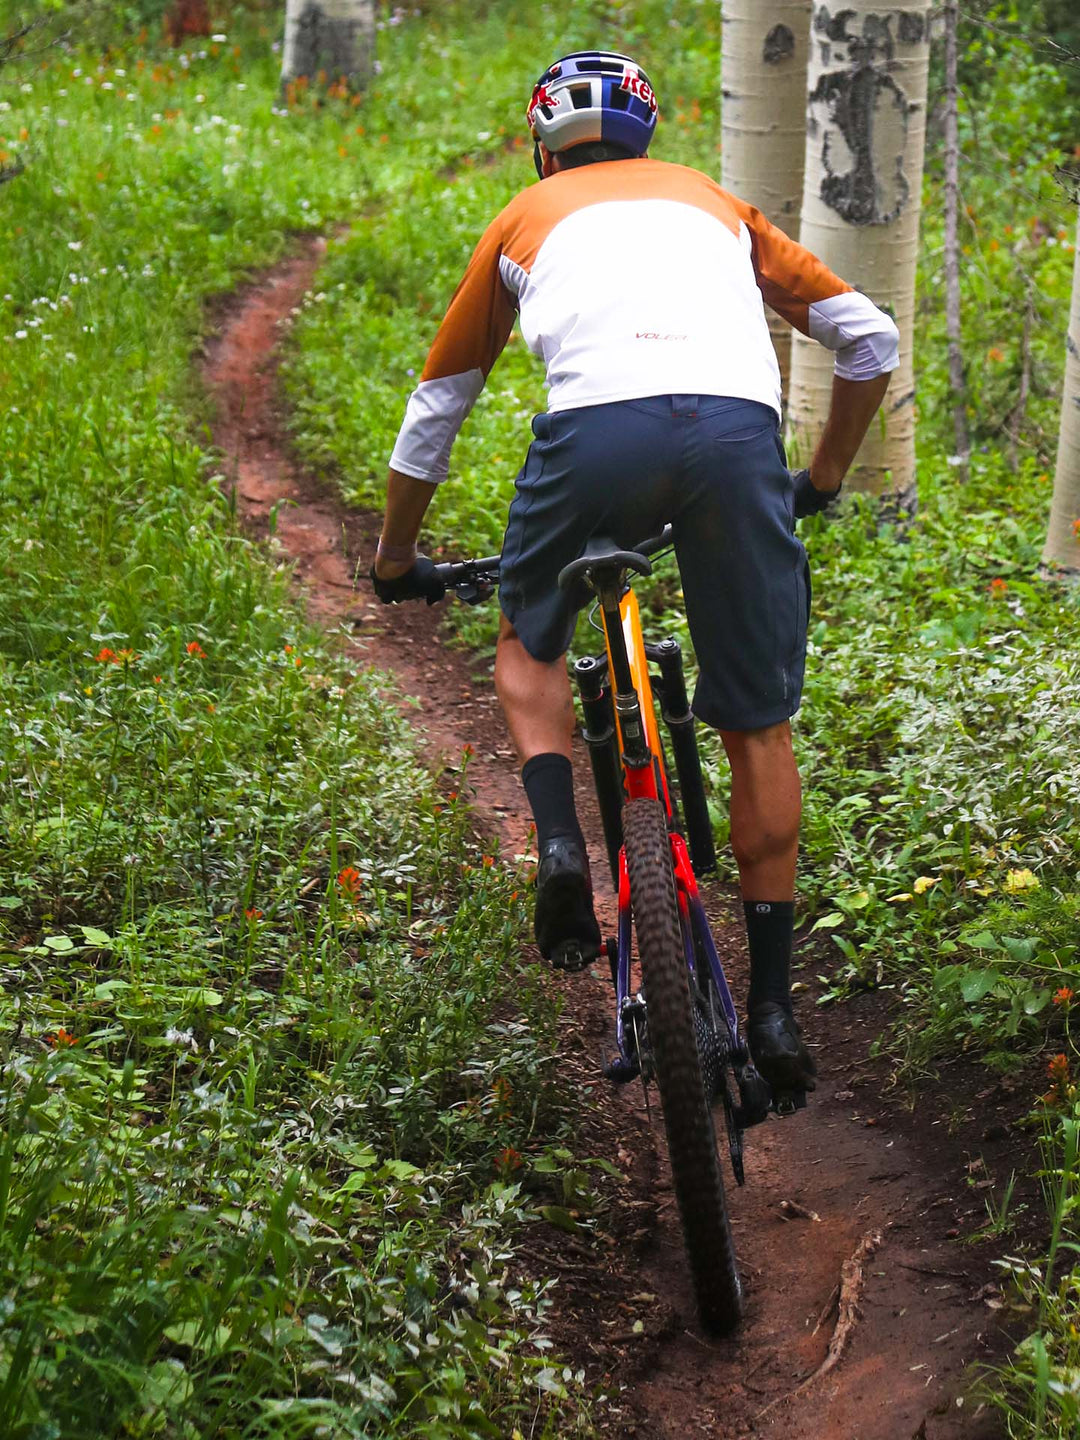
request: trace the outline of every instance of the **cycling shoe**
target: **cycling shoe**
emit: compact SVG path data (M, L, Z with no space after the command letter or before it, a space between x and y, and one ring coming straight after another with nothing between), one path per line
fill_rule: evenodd
M583 844L573 837L557 836L548 841L541 849L537 873L537 890L534 921L536 942L544 958L550 960L554 968L570 971L581 971L597 960L602 948L601 936L593 908L593 893L588 862Z
M789 1011L774 1001L765 1001L754 1007L747 1019L747 1040L756 1067L771 1087L777 1100L803 1094L816 1088L816 1064L802 1038L798 1025ZM803 1108L797 1102L793 1108Z

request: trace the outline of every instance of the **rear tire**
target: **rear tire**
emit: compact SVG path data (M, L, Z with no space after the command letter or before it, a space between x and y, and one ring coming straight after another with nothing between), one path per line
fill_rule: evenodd
M727 1210L710 1102L705 1089L680 925L666 816L659 800L635 799L624 806L623 823L633 914L647 1007L647 1028L660 1094L672 1173L700 1319L705 1328L718 1335L732 1331L742 1317L743 1301Z

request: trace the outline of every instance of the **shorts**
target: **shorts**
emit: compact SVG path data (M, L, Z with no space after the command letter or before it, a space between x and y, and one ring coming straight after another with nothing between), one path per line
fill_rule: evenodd
M566 595L557 586L560 569L583 554L589 537L603 535L622 548L633 548L671 522L689 629L700 673L692 707L700 720L718 729L749 730L779 723L794 714L801 702L811 590L806 552L794 533L793 490L774 409L759 402L714 396L670 395L631 400L536 415L533 421L534 440L517 480L502 549L499 604L531 657L553 663L568 649L586 594Z

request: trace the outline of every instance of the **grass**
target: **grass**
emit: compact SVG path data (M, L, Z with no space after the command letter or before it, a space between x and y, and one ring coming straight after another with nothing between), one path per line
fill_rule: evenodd
M570 1124L553 1072L555 1006L517 962L526 909L519 876L493 863L469 829L465 756L445 795L379 677L356 673L337 636L316 633L291 596L286 568L242 534L196 425L206 412L190 364L209 300L284 251L290 237L426 184L441 167L496 150L520 29L449 7L384 33L383 60L394 80L363 100L279 107L269 31L239 10L221 40L161 53L145 41L49 52L4 70L0 148L28 163L0 203L0 378L6 399L0 427L0 1013L0 1432L17 1440L75 1436L504 1436L519 1422L544 1435L589 1432L588 1403L545 1339L546 1287L523 1277L514 1247L558 1173Z

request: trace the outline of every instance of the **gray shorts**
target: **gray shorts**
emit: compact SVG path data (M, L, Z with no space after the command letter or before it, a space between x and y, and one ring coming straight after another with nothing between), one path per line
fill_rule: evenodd
M699 719L719 729L752 730L788 719L798 708L802 692L811 581L804 547L794 534L793 491L774 410L758 401L674 394L536 415L533 422L534 439L518 479L503 543L500 582L500 606L532 657L553 662L568 649L585 595L565 596L556 585L560 568L583 554L588 538L601 534L627 549L672 524L687 617L700 675L692 706Z

